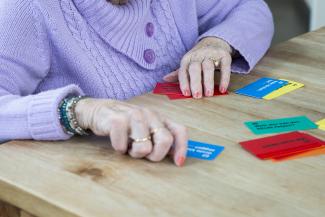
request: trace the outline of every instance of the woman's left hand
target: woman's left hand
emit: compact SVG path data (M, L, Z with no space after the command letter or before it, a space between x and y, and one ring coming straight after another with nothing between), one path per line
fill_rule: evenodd
M165 76L164 79L167 82L174 82L179 81L182 92L184 96L192 96L195 98L202 98L203 95L208 96L213 96L214 92L214 75L216 67L220 68L221 78L219 87L221 92L223 93L227 91L229 85L231 73L232 53L232 48L228 43L221 39L214 37L208 37L203 39L191 50L185 55L181 61L180 68L177 70Z

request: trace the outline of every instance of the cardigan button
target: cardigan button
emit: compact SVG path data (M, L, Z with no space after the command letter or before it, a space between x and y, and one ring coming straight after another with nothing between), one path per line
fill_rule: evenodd
M146 29L146 33L148 37L152 37L154 33L154 24L150 22L148 24L147 22Z
M144 51L144 60L149 64L151 64L155 62L156 56L155 52L151 49L148 49Z

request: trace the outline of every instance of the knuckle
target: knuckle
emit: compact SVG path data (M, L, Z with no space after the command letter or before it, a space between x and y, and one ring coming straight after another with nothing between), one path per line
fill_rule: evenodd
M196 51L192 53L191 56L191 60L194 61L200 58L200 53L197 51Z
M230 65L232 61L232 58L229 53L228 55L224 57L226 63Z
M168 147L172 145L174 140L173 136L171 134L167 134L165 135L158 140L156 145L164 147Z
M127 120L126 116L117 114L118 115L115 115L111 117L110 116L110 120L111 126L116 127L125 127L127 124Z
M134 149L134 153L137 155L144 156L150 154L152 151L152 144L144 143L142 144L140 146L140 144Z
M177 133L182 136L187 137L188 137L188 130L185 126L181 125L177 127L176 132Z
M136 108L132 110L131 113L131 117L134 121L141 122L144 120L143 109L137 108Z
M217 55L223 57L227 56L228 54L228 52L222 49L218 49L217 51Z
M143 112L146 116L150 118L155 117L157 116L157 112L151 109L145 108L143 108Z
M184 55L181 61L181 65L185 65L189 63L191 58L191 54L189 53L188 53Z

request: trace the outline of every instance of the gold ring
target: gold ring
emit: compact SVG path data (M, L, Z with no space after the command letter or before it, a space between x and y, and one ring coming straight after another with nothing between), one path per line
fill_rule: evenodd
M155 128L151 130L151 134L155 134L156 133L160 130L165 129L165 127L157 127L159 128Z
M148 136L148 137L137 139L132 138L133 142L136 143L144 142L151 141L151 136Z
M209 58L210 60L214 62L215 67L218 68L220 64L220 61L218 60L213 59L215 58Z

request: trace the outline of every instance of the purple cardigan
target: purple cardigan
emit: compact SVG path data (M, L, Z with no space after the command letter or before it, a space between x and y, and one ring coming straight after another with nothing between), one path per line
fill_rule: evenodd
M222 38L240 53L240 57L233 60L232 72L247 73L252 69L269 48L274 29L272 16L265 2L261 0L130 0L126 6L113 6L105 0L1 0L0 7L0 140L23 139L48 140L61 140L70 138L63 131L59 123L57 109L59 102L69 94L85 94L92 97L102 98L125 99L151 91L157 81L161 81L163 76L177 68L183 55L193 47L197 41L204 37L211 36Z

